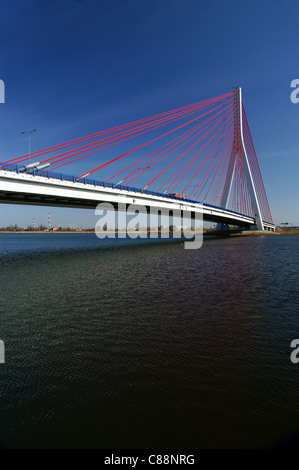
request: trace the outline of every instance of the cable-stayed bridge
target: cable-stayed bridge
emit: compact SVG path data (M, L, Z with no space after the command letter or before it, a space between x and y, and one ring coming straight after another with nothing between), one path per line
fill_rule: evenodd
M260 230L275 230L257 157L244 107L241 88L236 88L230 93L224 95L116 127L67 142L26 155L9 159L1 163L0 176L0 203L73 207L93 209L102 202L125 206L134 204L162 210L184 210L192 214L201 213L205 221L218 222L218 229L228 224ZM78 171L84 161L85 173Z

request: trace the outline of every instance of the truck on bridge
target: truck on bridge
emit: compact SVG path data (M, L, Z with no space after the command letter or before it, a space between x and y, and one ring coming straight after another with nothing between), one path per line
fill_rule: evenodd
M186 195L182 193L183 194L174 193L168 194L171 196L177 197L179 198L186 199Z

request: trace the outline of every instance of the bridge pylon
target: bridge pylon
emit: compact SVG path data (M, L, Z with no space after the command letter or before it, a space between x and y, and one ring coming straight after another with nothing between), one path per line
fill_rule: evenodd
M233 185L233 181L235 176L238 158L242 158L243 165L252 205L254 212L257 230L264 230L264 226L263 221L260 204L258 198L253 176L248 157L245 144L243 130L243 117L242 94L241 86L233 89L234 97L234 139L230 159L226 181L221 201L220 206L226 209L228 208ZM217 224L217 230L221 231L226 228L221 224Z

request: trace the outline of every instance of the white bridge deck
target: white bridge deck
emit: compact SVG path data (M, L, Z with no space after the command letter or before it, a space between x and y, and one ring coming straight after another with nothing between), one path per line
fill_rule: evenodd
M202 203L192 202L177 198L172 199L167 196L151 194L130 188L126 189L117 187L106 187L96 184L65 180L62 174L60 179L51 177L51 173L46 176L0 170L0 204L13 204L47 206L90 209L95 209L99 203L109 203L118 208L119 203L128 206L133 204L145 206L148 210L152 208L157 210L182 211L190 212L192 217L197 213L202 215L204 221L217 222L255 229L255 219L229 210ZM264 222L264 230L274 230L276 226Z

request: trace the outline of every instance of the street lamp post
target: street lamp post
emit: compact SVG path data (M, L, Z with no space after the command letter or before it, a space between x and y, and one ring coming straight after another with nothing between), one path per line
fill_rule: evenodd
M30 131L25 131L20 133L23 135L27 135L28 137L28 146L29 150L28 154L29 164L30 162L30 150L31 152L30 145L30 138L32 133L37 132L37 129L34 129Z

